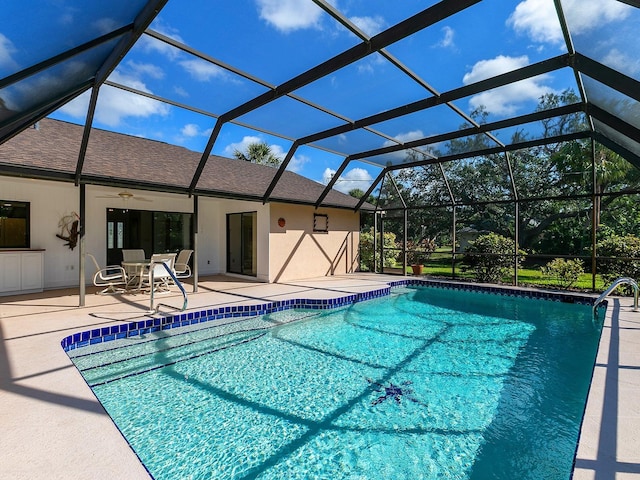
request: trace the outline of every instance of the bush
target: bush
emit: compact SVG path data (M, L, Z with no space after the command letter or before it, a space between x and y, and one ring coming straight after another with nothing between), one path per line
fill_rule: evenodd
M599 257L614 257L612 258L603 258L599 260L599 270L606 285L620 277L631 277L637 281L640 277L640 238L633 235L628 235L622 236L613 234L602 240L597 243L597 251ZM625 293L631 293L631 287L625 287Z
M491 283L499 283L503 277L513 271L514 262L513 257L515 249L515 241L495 233L490 233L479 237L474 241L470 241L463 261L472 268L475 279L480 282ZM524 251L519 251L518 266L522 260L525 253Z
M374 247L374 238L373 227L368 231L364 231L360 233L360 271L373 271ZM398 252L393 250L395 248L396 240L396 235L391 232L384 232L384 267L391 267L395 266ZM377 233L378 249L380 244L380 233Z
M573 259L555 258L542 268L542 274L555 280L560 287L564 289L568 288L578 281L579 277L584 271L583 265L581 261L577 259Z
M417 242L407 241L407 265L415 265L424 264L435 250L436 250L437 246L434 239L426 238Z

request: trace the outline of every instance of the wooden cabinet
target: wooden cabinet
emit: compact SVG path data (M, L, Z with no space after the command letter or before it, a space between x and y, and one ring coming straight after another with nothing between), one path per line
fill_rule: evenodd
M0 251L0 295L40 292L43 291L44 273L44 250L7 250L5 251Z

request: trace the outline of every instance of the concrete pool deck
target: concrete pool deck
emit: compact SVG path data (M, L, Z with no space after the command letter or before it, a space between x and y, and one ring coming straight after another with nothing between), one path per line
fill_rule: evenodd
M0 298L0 477L15 479L89 478L94 479L149 479L148 474L60 346L61 339L73 333L117 323L148 318L149 295L97 296L88 291L85 307L78 307L77 289ZM609 298L609 305L579 445L574 478L580 480L623 479L640 478L640 313L632 313L632 298ZM198 293L189 293L189 311L225 305L243 305L295 298L330 298L382 288L390 281L400 280L399 276L361 274L329 277L278 284L267 284L223 276L200 279ZM161 303L178 307L182 298L172 294L156 297ZM162 313L171 314L173 310L162 307Z

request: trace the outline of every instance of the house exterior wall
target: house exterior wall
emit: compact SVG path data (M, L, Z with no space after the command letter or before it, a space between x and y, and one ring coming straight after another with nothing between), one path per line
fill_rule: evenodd
M257 279L266 282L284 281L351 272L356 270L359 236L359 214L342 209L321 209L317 211L311 206L256 202L198 197L199 218L197 244L198 272L200 276L226 273L226 215L230 213L257 212ZM58 225L61 218L79 211L80 189L70 183L8 177L0 177L0 199L29 202L31 219L30 224L31 248L44 249L44 289L51 289L77 286L79 281L80 249L78 245L73 251L55 234L61 232ZM186 196L128 189L135 196L126 202L117 196L122 189L86 185L85 252L94 255L101 266L106 266L106 216L108 208L121 208L188 213L193 213L193 199ZM313 212L329 214L329 233L313 233ZM85 282L91 284L95 266L87 260ZM280 228L277 222L279 217L286 218L286 227Z
M45 249L44 256L44 288L55 288L78 284L78 247L73 252L66 246L64 241L55 236L59 232L58 223L61 218L77 210L79 190L71 185L57 182L46 182L28 179L0 177L0 200L23 201L30 203L30 232L31 248Z
M316 209L310 206L271 204L270 231L269 282L278 282L338 274L353 273L357 268L360 215L352 211L339 209ZM314 213L328 214L328 233L314 232ZM277 224L280 217L286 221L285 226L281 227Z
M257 212L256 250L257 260L257 279L265 282L269 282L269 240L269 220L270 204L264 204L257 202L222 199L224 200L216 200L217 204L217 214L218 223L213 223L213 217L211 225L218 230L216 254L219 260L217 273L226 273L226 256L227 250L226 227L226 214L239 213ZM208 221L209 213L203 213L203 208L199 209L200 225ZM199 238L198 242L199 248L202 243Z

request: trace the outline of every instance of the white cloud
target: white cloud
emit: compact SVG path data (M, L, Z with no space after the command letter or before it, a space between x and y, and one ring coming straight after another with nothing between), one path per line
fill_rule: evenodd
M374 53L376 54L369 55L357 63L357 67L358 73L363 74L375 74L376 70L376 67L386 65L387 63L384 59L379 53Z
M507 24L513 28L516 32L525 34L529 36L531 40L538 42L560 43L564 41L557 14L552 0L525 0L517 5L514 11L507 20Z
M132 117L147 118L155 115L166 116L169 112L169 107L163 103L138 95L109 86L103 86L100 90L95 116L96 121L112 127L118 126L125 118ZM86 116L90 96L90 92L85 92L84 94L62 107L60 111L76 118L82 118ZM150 92L141 80L114 71L110 77L114 82L124 84L145 92Z
M384 18L380 16L370 17L351 17L350 20L361 30L366 34L371 37L383 31L386 25Z
M216 65L198 58L181 61L178 64L183 67L194 79L205 82L211 80L212 78L225 76L225 71Z
M68 12L62 14L57 18L57 22L61 25L66 26L72 26L75 20L74 15Z
M249 145L255 143L260 143L264 142L264 139L257 136L246 136L239 142L230 144L225 147L224 154L229 157L233 157L236 150L246 153ZM310 161L309 157L302 155L294 155L291 159L286 169L293 172L299 172L303 169L304 165ZM286 153L281 145L275 144L271 144L269 147L272 154L281 160L285 159Z
M201 134L199 127L195 124L186 124L181 130L181 134L186 137L195 137Z
M138 46L142 47L144 51L158 53L164 56L170 60L174 60L181 56L181 51L174 47L168 44L148 35L142 35L136 44ZM177 30L166 25L161 21L157 20L152 23L152 28L159 33L181 43L185 43L179 34Z
M447 48L455 48L455 41L454 43L455 32L450 26L445 26L441 29L443 33L443 37L437 44L438 47Z
M471 98L469 102L471 108L475 109L481 106L485 106L488 112L498 115L513 115L522 103L529 101L537 101L542 95L552 92L551 88L544 85L543 81L547 78L544 74L536 77L524 80L495 89L484 92ZM472 68L470 72L464 75L463 80L464 85L473 83L529 65L529 60L527 56L515 57L509 57L501 55L492 59L479 61Z
M348 194L348 192L356 188L364 191L368 190L374 180L367 170L357 167L348 171L337 180L333 188L343 193ZM323 173L322 184L327 185L337 171L328 168L327 167Z
M0 33L0 66L6 68L12 69L13 70L18 68L17 62L13 59L12 55L16 52L16 50L13 44L7 37Z
M312 2L308 1L292 0L257 0L257 4L260 17L275 28L285 33L305 28L318 27L320 19L322 14L322 10Z
M287 166L287 170L297 173L300 173L303 169L305 164L307 164L310 160L310 158L304 155L294 155Z
M93 22L93 26L99 33L103 35L113 31L117 29L121 24L112 18L102 18Z
M546 43L559 44L564 42L553 0L525 0L519 3L507 22L516 32L526 34L532 41ZM588 33L592 29L615 20L623 19L632 12L632 7L615 0L563 0L564 13L573 35Z
M304 165L310 161L310 158L304 155L294 155L290 160L287 166L286 170L298 173L304 168ZM269 145L272 154L281 160L284 160L286 153L281 145L274 144ZM249 137L252 138L257 138L255 137Z
M189 97L189 93L183 88L179 86L174 86L173 89L176 94L182 97L186 97L185 98Z
M422 139L426 136L422 130L418 129L415 130L395 135L394 138L397 142L390 140L385 140L383 143L383 147L398 145L398 142L402 144L415 140ZM385 154L385 158L389 158L393 162L401 161L406 159L407 155L406 151L398 151Z
M225 155L229 157L233 157L235 151L237 150L242 152L246 152L248 147L250 144L263 142L263 140L256 136L245 136L241 141L236 143L232 143L226 146L224 150Z
M640 73L640 59L625 54L617 49L612 48L602 60L602 63L614 69L633 77Z
M126 64L127 66L135 75L137 77L144 75L148 76L154 79L162 79L165 75L163 69L160 67L152 64L146 63L140 63L129 60Z
M404 143L423 138L425 137L424 132L418 129L404 133L401 133L393 137L399 142ZM384 147L394 145L397 143L390 140L386 140L383 145Z
M191 124L185 124L180 130L179 135L175 135L175 141L179 144L183 144L187 142L187 140L192 139L196 137L207 137L211 136L212 128L202 130L197 124L189 123Z

